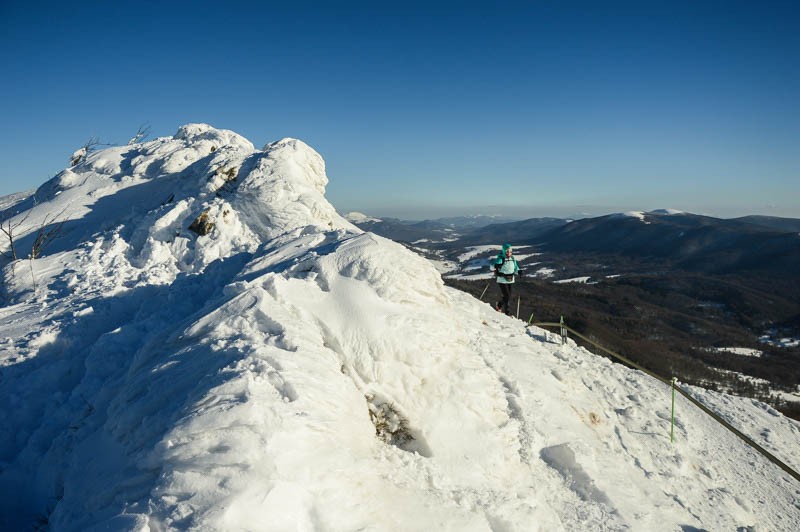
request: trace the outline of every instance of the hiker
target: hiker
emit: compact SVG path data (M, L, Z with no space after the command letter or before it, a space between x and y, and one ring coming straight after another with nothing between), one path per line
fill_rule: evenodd
M506 315L510 315L509 304L512 286L515 281L514 276L519 274L519 268L515 258L513 256L513 251L510 244L504 243L501 250L492 262L496 279L501 290L502 296L502 300L497 302L495 308L499 311L503 311Z

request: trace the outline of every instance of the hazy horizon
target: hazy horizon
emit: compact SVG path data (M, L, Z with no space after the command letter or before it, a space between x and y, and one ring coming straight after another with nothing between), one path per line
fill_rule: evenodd
M515 205L494 205L478 206L474 205L456 206L400 206L350 207L345 204L341 206L331 200L332 204L342 216L355 212L378 218L392 218L409 221L437 220L441 218L479 216L492 216L512 218L518 220L549 217L567 219L575 219L602 216L610 214L637 211L648 212L658 210L672 209L694 214L724 219L728 219L754 215L784 218L800 219L800 206L796 209L782 209L774 206L750 207L734 206L730 207L722 206L713 207L691 206L680 208L673 205L624 206L594 205L531 206ZM20 194L29 194L35 192L36 188L4 194L0 194L0 200Z
M446 207L438 209L434 207L407 207L364 209L341 209L334 204L338 212L344 215L354 211L377 218L393 218L411 221L433 220L441 218L464 216L501 216L520 220L532 218L542 218L549 217L566 219L571 218L585 218L632 211L649 212L662 209L674 209L693 214L728 219L754 215L796 219L800 219L800 210L793 213L768 207L762 209L752 208L723 207L711 208L694 207L690 208L679 208L671 206L660 206L647 208L618 206L592 206L586 205L555 207L533 206L491 206L481 207L469 206L461 208L457 207Z

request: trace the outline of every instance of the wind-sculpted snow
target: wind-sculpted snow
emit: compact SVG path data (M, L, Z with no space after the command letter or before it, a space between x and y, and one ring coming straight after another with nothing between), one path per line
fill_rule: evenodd
M0 326L3 344L0 365L0 529L74 530L794 530L800 528L800 485L679 398L674 443L669 440L670 394L662 384L500 314L467 295L445 287L433 266L401 245L359 230L337 214L323 195L327 181L323 159L299 140L285 139L258 149L235 133L197 124L182 127L174 137L98 152L60 174L13 208L27 218L19 233L20 250L31 244L38 223L63 212L64 230L42 258L5 265ZM800 467L800 427L764 405L697 389L698 396L795 468ZM201 215L209 224L203 236L188 229Z

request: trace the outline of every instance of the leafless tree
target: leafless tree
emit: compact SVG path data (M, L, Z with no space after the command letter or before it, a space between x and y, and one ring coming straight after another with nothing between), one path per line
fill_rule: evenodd
M38 229L33 243L29 257L33 259L40 257L44 250L61 232L67 219L63 216L66 210L66 207L54 216L49 214L45 216Z
M74 166L84 161L88 156L90 154L97 150L98 146L110 146L113 144L106 143L102 143L98 137L92 136L86 143L73 153L70 157L69 165Z
M16 261L18 257L17 258L15 243L15 234L17 229L26 222L31 211L29 209L23 217L15 221L12 220L13 214L9 209L3 213L2 218L0 221L0 230L6 237L9 243L9 249L2 253L12 261Z
M127 145L132 145L141 142L149 136L151 128L149 124L145 123L140 126L139 127L136 134L128 141Z
M37 283L33 265L34 260L40 257L45 249L61 232L66 221L65 215L66 207L58 213L54 215L48 214L45 216L36 232L29 256L28 255L33 292L36 293L37 289Z

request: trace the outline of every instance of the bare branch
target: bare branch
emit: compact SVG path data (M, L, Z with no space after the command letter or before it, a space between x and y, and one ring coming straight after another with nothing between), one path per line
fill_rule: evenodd
M33 259L40 257L44 250L61 232L66 221L66 217L63 217L67 207L64 207L59 213L53 216L49 215L45 216L37 231L31 250L29 257Z
M145 124L140 125L138 129L136 134L128 141L128 145L132 145L141 142L149 136L151 128L149 124L145 123Z
M88 156L90 154L97 150L97 146L111 146L112 144L101 142L98 137L92 136L86 143L73 153L70 157L69 165L74 166L84 161Z
M15 234L17 229L26 222L31 212L30 210L26 211L25 215L20 219L12 222L13 214L7 210L3 214L0 220L0 231L7 237L9 244L9 249L2 253L8 257L10 253L10 257L11 261L16 261L17 259L15 244Z

